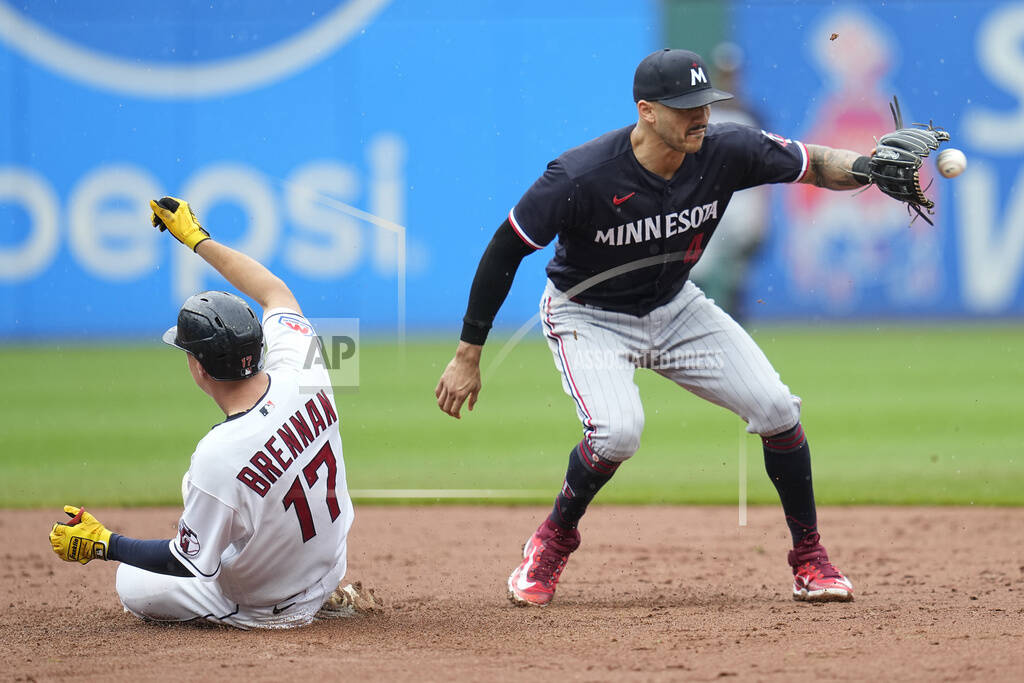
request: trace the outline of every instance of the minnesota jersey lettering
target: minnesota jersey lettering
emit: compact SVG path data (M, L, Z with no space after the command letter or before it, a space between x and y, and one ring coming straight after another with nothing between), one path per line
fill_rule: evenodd
M557 239L557 246L547 266L547 275L560 291L569 291L598 273L658 255L681 252L689 254L686 259L671 259L657 266L633 269L594 284L574 296L574 301L641 317L672 299L682 288L703 250L692 250L692 238L679 236L700 229L702 245L712 236L734 192L760 184L797 181L803 175L807 164L806 148L799 144L781 144L758 129L734 123L707 124L700 150L687 155L688 173L675 175L670 181L656 176L639 166L630 141L636 126L629 126L610 132L558 156L509 212L509 220L524 241L537 249Z
M612 246L620 246L662 239L662 227L664 218L664 237L669 238L700 227L707 219L718 220L718 199L710 203L661 216L648 217L605 230L598 230L593 241Z

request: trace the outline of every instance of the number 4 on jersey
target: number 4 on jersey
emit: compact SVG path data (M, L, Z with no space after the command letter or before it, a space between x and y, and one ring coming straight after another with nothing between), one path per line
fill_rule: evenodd
M692 238L688 248L684 255L683 262L687 264L692 264L697 262L703 251L703 241L705 236L704 233L698 233Z
M326 503L332 522L336 520L340 514L340 507L337 500L335 487L337 471L337 463L329 442L328 441L302 470L302 475L310 490L319 478L318 471L322 465L326 465L327 471L327 486ZM316 536L316 531L307 497L299 476L296 476L283 500L283 505L286 510L290 507L294 508L301 529L303 544Z

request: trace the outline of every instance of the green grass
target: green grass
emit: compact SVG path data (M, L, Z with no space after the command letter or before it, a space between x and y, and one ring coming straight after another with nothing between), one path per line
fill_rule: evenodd
M1024 504L1024 430L1019 424L1024 373L1024 326L885 326L761 328L753 333L792 390L804 399L804 422L812 448L817 498L822 504ZM180 504L179 484L195 444L222 416L214 404L193 385L182 356L159 345L122 347L0 347L0 366L6 389L0 408L0 507L51 506L68 502L107 505ZM536 333L519 346L487 380L477 409L458 422L438 412L432 390L454 347L454 341L409 343L403 357L391 343L365 344L362 348L359 392L337 394L350 489L428 488L525 490L518 502L549 502L560 484L569 451L581 434L572 403L563 393L547 347ZM642 448L600 495L600 502L735 503L740 449L746 447L750 502L775 502L775 493L763 472L759 438L742 434L742 422L731 413L705 403L651 372L637 374L647 416ZM485 350L484 368L497 353L501 339L494 339Z

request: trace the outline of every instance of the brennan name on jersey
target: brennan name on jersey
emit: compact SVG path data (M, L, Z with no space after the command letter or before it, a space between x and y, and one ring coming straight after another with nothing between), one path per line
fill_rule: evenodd
M264 450L258 450L249 460L253 467L245 466L237 473L236 478L259 495L265 497L272 485L293 463L316 437L337 421L337 416L325 391L321 390L315 396L317 403L311 398L305 404L305 412L309 419L308 423L300 410L283 422L264 444ZM291 455L285 457L283 450L274 443L279 438Z
M709 203L660 216L647 217L612 228L596 231L594 242L615 246L627 245L662 238L662 219L664 217L665 239L697 228L707 220L718 218L718 199Z

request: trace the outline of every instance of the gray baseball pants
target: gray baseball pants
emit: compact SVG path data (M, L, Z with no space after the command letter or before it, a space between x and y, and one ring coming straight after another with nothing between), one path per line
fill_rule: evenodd
M747 432L768 436L786 431L799 423L800 399L792 394L749 334L690 281L671 301L642 317L610 311L570 301L549 280L540 304L543 329L567 394L574 400L587 444L602 458L616 463L626 460L638 450L644 423L644 413L634 376L637 368L649 368L698 396L735 413L748 422Z

